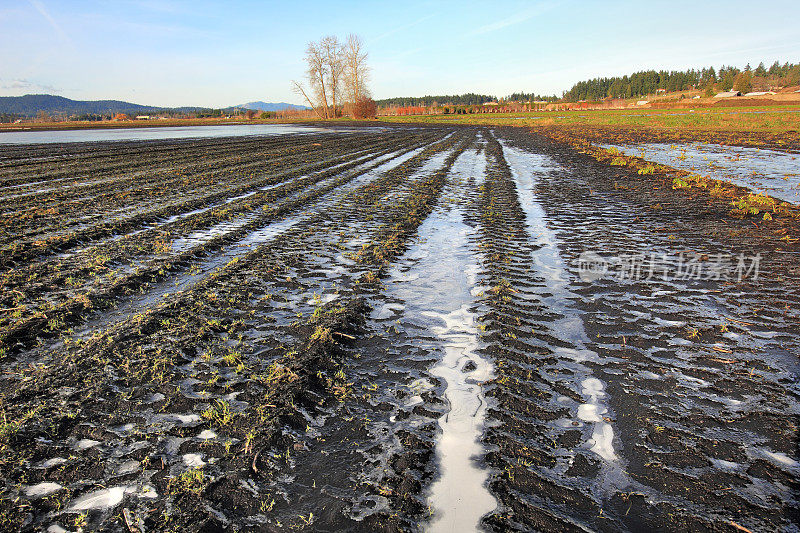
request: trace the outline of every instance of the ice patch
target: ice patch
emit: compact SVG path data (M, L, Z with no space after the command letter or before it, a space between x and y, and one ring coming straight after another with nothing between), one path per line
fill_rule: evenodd
M592 438L589 442L591 445L590 450L597 454L608 462L613 462L618 459L614 451L613 444L613 438L614 434L613 429L610 424L603 422L595 425Z
M732 407L737 407L743 404L744 402L740 400L724 397L719 397L720 400L728 405Z
M203 467L207 464L202 458L200 454L191 453L183 455L182 459L185 466L195 468Z
M642 371L638 374L642 377L646 379L659 380L663 379L661 375L655 373L650 371Z
M214 439L218 436L217 435L214 431L207 429L199 433L196 438L203 440L207 440Z
M48 459L39 464L39 468L43 468L45 469L49 468L66 463L67 459L60 457L53 457L55 458Z
M715 467L719 469L726 470L733 470L738 469L741 465L738 463L714 458L710 458L710 460Z
M76 450L83 450L90 449L102 443L96 440L88 439L81 439L75 443L74 448Z
M200 416L196 414L181 414L172 413L168 414L160 414L153 417L153 423L161 423L165 422L178 424L183 427L190 427L199 424L202 420Z
M765 456L777 463L794 468L800 467L800 462L789 457L785 454L780 452L774 452L767 450L762 450Z
M136 427L136 425L132 423L126 423L128 424L120 425L110 430L117 435L123 436L133 431Z
M652 293L652 296L655 297L665 296L675 294L675 291L667 290L657 290Z
M125 475L133 473L139 470L140 463L135 460L131 460L123 463L116 468L115 473L117 475Z
M67 510L68 512L98 510L106 510L115 508L123 501L125 494L133 494L141 498L154 499L158 497L158 494L152 485L147 484L138 489L136 485L120 486L97 490L84 495L74 500Z
M597 405L589 404L581 404L578 408L578 418L583 421L588 422L602 422L603 420L600 415ZM605 410L601 411L605 413Z
M688 323L684 321L667 320L656 317L652 319L655 323L663 327L685 327Z
M52 482L42 482L37 484L24 487L23 492L27 498L42 498L58 491L63 488L60 484Z
M554 348L554 353L559 356L564 357L579 363L588 361L591 362L599 362L599 358L596 352L586 349L575 349L560 347Z
M605 397L604 386L602 382L596 378L593 377L585 379L582 383L583 389L583 394L592 397L593 399Z
M749 333L753 336L764 339L771 339L778 335L778 332L772 331L750 331Z
M89 493L75 500L68 509L70 511L103 510L114 508L122 502L127 488L123 486L118 486L99 490Z
M687 383L687 387L688 386L692 388L697 388L691 385L696 385L697 387L704 388L709 387L710 383L702 379L686 375L679 372L673 372L672 374L680 381Z

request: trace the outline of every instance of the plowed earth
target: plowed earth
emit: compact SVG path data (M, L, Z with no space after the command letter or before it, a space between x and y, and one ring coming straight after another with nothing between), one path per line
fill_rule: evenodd
M538 531L798 531L800 372L800 263L797 243L774 230L796 220L764 222L730 217L730 202L697 190L673 190L666 179L608 165L555 140L522 129L429 127L292 136L0 147L0 412L0 523L3 530L206 531L368 531L472 529ZM632 270L586 276L580 261L587 251L613 262L642 256L696 269L648 276ZM732 260L718 277L699 276L718 256ZM760 269L736 276L737 261L758 255Z

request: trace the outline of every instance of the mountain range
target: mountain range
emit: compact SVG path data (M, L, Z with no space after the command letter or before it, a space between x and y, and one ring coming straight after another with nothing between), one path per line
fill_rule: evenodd
M182 112L192 112L207 109L200 107L184 107L172 108L142 105L123 101L113 100L83 101L69 99L61 96L42 94L34 95L30 94L22 96L0 96L0 114L11 114L19 116L34 116L43 111L49 114L60 115L131 113L140 114L155 113L163 111ZM306 107L285 103L271 103L258 101L225 108L223 110L231 111L236 108L263 111L279 111L287 109L307 109Z

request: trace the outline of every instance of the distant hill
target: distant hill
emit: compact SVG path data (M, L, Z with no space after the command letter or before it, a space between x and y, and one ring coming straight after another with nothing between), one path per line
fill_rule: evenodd
M305 106L286 103L282 102L276 103L272 103L260 101L256 101L238 105L233 107L244 109L248 109L260 111L273 111L296 110L306 110L310 108Z
M0 115L12 115L24 117L34 117L41 111L54 115L84 115L88 114L105 115L118 113L131 114L144 114L164 112L188 113L210 111L206 108L188 106L175 108L142 105L123 101L111 100L83 101L73 100L61 96L42 94L32 95L0 97ZM224 108L220 111L231 114L235 109L251 109L261 111L280 111L288 109L309 109L305 107L287 103L269 103L260 101Z
M83 114L134 113L149 113L159 111L161 108L136 104L128 102L112 100L88 101L78 101L59 96L43 94L39 95L27 95L16 97L0 97L0 113L13 114L23 116L35 116L38 112L43 111L49 114L61 114L66 115Z

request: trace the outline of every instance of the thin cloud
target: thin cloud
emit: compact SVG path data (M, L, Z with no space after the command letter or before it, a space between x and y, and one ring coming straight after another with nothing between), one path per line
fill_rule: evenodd
M144 10L162 13L172 13L170 14L186 13L190 12L185 7L174 2L168 2L156 0L129 0L124 3L138 8Z
M133 33L138 35L147 34L158 36L168 36L172 38L213 38L218 35L214 30L197 28L178 24L164 24L145 22L124 21L120 25L126 28Z
M3 83L0 86L3 90L20 92L21 91L40 91L53 92L58 90L52 85L41 84L25 79L13 79L11 80L0 80Z
M411 55L417 54L425 50L422 46L417 48L411 49L400 52L388 58L390 60L396 60L407 57Z
M42 3L38 0L28 0L30 4L42 17L46 19L63 41L73 47L73 42L63 30L61 27L51 15Z
M432 18L437 15L434 13L402 26L397 27L386 32L368 41L369 44L371 44L397 33L411 28L420 24Z
M480 27L473 31L471 35L480 35L496 31L524 22L544 13L556 7L559 3L554 2L540 4L530 9L522 11L516 14L489 24Z

